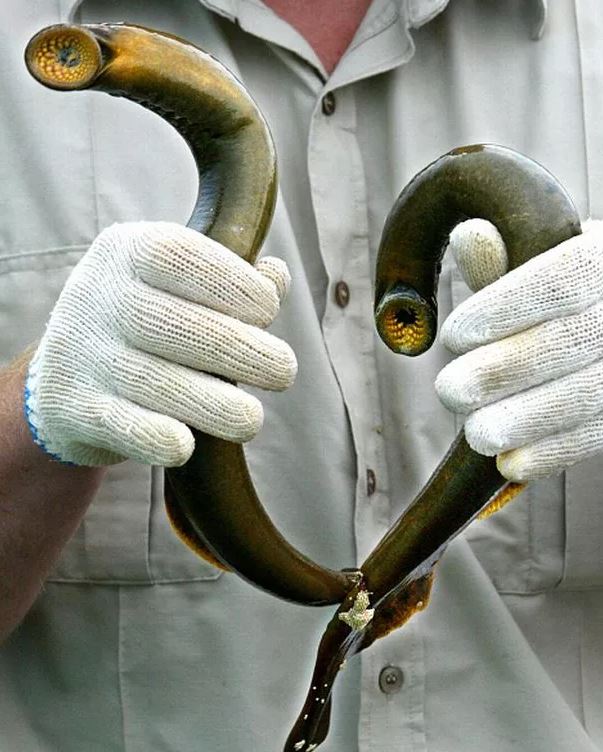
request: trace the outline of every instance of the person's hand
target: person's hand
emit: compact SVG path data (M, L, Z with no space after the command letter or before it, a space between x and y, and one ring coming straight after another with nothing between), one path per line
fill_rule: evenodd
M115 224L100 234L70 276L51 315L47 328L29 367L25 395L25 411L34 440L56 459L80 465L107 465L129 458L153 465L176 466L187 462L195 445L188 425L226 440L238 442L249 440L262 426L263 410L259 400L217 376L268 389L283 390L293 382L297 369L294 353L286 343L263 330L274 320L291 279L285 264L277 258L262 258L254 267L216 242L188 228L165 222Z
M440 334L445 345L460 356L445 367L436 378L436 390L443 403L453 411L468 414L464 430L469 444L476 452L497 457L498 468L507 479L519 482L552 475L603 450L603 223L588 223L583 234L558 245L493 282L506 268L506 250L495 228L482 220L471 220L458 226L451 236L451 247L467 283L474 289L487 285L457 307L445 321Z

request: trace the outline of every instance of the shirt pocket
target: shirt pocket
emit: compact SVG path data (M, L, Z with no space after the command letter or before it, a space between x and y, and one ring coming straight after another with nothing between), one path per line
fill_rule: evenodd
M548 479L530 483L520 495L500 511L485 520L472 522L465 534L475 554L499 591L513 593L540 592L565 585L569 574L567 550L568 531L576 523L572 520L574 503L569 505L565 473ZM472 294L455 266L451 271L451 295L454 308ZM589 539L602 541L603 525L589 531L584 524L582 533ZM462 428L464 416L457 416L458 430Z
M198 557L177 539L168 522L163 503L163 470L128 461L111 467L106 479L78 529L63 551L62 555L50 577L50 581L146 584L153 582L167 582L217 579L221 572ZM52 309L69 274L88 246L70 246L30 252L3 255L0 260L0 358L4 366L28 345L39 339Z

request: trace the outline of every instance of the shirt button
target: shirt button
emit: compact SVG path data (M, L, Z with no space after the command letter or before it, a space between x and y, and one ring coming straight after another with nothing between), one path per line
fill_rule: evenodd
M339 307L344 308L348 305L350 297L350 293L348 285L343 281L338 281L335 287L335 301Z
M369 496L373 495L376 489L376 476L374 471L370 467L367 471L366 475L367 491L367 495Z
M336 107L336 100L335 96L333 92L328 92L322 99L322 111L324 115L328 116L332 115L335 111Z
M400 691L403 685L404 677L402 670L397 666L386 666L380 673L378 682L381 691L386 694L394 694Z

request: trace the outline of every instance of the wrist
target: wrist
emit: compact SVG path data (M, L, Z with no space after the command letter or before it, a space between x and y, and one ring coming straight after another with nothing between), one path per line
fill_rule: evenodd
M35 346L30 346L0 372L0 418L11 429L4 432L5 442L5 456L11 460L4 469L6 476L33 471L42 473L49 482L55 481L64 475L66 479L73 477L85 483L87 477L96 486L101 482L106 470L100 467L78 467L70 463L59 462L37 444L31 427L28 423L25 401L25 386L29 364L35 351Z
M44 453L37 445L30 424L28 423L25 393L25 385L29 364L35 351L35 346L32 345L15 358L7 367L0 372L0 396L2 412L6 417L7 423L13 427L9 437L9 442L12 452L26 462L38 460L45 457Z

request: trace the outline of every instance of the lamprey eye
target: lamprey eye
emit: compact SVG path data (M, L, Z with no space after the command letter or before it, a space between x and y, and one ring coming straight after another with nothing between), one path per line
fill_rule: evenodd
M86 30L81 28L57 25L49 27L32 38L25 51L25 60L29 71L40 83L55 89L80 89L89 86L101 70L103 62L100 46L94 36Z
M428 305L415 294L409 295L394 293L385 297L375 314L377 327L381 337L390 349L397 353L413 356L425 352L432 344L435 332L435 320L432 312Z

